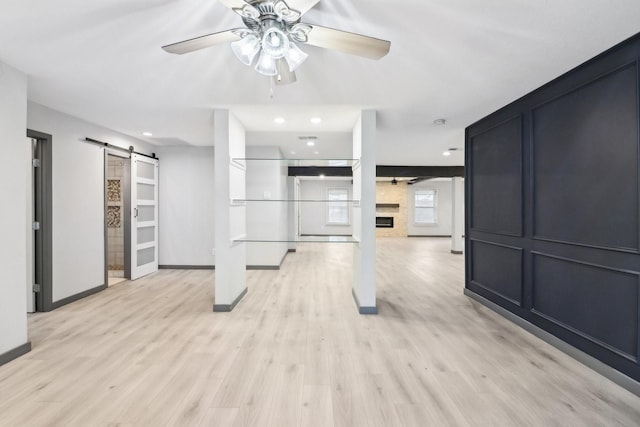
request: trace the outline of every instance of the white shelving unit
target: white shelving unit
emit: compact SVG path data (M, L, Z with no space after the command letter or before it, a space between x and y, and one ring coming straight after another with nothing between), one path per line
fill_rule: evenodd
M267 158L233 158L232 163L245 166L254 162L277 162L287 167L317 167L321 168L342 167L358 168L359 164L359 159L289 159ZM295 238L283 239L271 239L256 238L249 235L237 237L233 239L233 243L245 242L246 243L313 243L359 243L359 240L352 236L334 235L310 236L296 236ZM244 205L245 206L260 203L318 203L316 204L336 202L336 200L320 199L287 199L252 198L248 199L230 199L230 206ZM340 200L341 203L348 203L354 206L360 206L360 200L348 199L350 200Z
M352 236L328 235L324 235L320 236L300 236L295 239L282 239L278 240L256 239L245 237L235 239L234 242L257 243L360 243L357 239Z
M314 159L296 158L292 159L284 158L235 158L231 161L245 166L247 162L279 162L291 167L356 167L360 164L360 159Z
M289 191L287 200L280 197L271 201L266 191L263 199L246 196L246 175L247 165L253 162L279 162L281 167L318 167L320 173L322 167L351 167L353 183L352 209L353 213L353 236L292 237L297 233L292 232L291 227L286 230L290 237L285 241L290 245L309 241L350 244L353 249L353 297L360 314L377 314L376 293L375 248L376 244L375 227L375 186L376 166L375 161L376 111L363 109L353 128L353 159L297 159L251 158L246 155L246 130L229 110L214 110L215 167L216 179L215 245L216 263L214 311L231 311L247 292L246 276L247 256L247 244L252 242L269 243L286 243L281 239L262 239L251 236L247 229L246 216L248 206L257 203L286 203L290 213L294 204L309 203L327 203L335 200L301 200Z

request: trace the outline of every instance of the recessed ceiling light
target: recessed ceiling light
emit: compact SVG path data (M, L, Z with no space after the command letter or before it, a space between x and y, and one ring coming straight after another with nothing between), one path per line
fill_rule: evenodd
M322 123L322 119L319 117L314 117L310 119L311 123L314 124L318 124Z
M451 152L450 151L446 151L442 153L444 157L445 156L450 156L451 154Z
M319 177L320 179L324 179L325 177L325 175L324 174L320 174Z
M311 147L314 146L315 146L315 142L311 141L307 141L306 145Z
M151 137L154 135L150 132L143 132L143 134L142 135L147 137Z
M437 119L433 121L433 124L437 126L445 125L446 123L446 119Z
M277 117L274 119L274 123L280 125L280 124L284 124L285 123L285 119L282 117Z
M296 152L292 150L291 152L290 150L290 154L295 155L296 153Z
M320 154L319 151L314 151L315 156L316 155Z

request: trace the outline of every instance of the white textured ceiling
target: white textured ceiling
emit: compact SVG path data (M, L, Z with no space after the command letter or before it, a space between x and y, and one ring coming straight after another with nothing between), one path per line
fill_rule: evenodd
M283 151L295 151L296 134L325 133L318 144L319 157L343 156L345 133L349 131L359 108L378 109L377 159L379 164L437 165L462 165L462 150L446 158L441 153L451 147L463 148L464 127L640 31L640 0L323 0L303 17L303 21L391 40L391 53L378 62L304 45L311 58L297 71L298 83L277 88L271 98L269 80L237 61L228 46L219 46L181 56L167 54L159 47L183 39L242 26L240 18L215 0L3 0L0 18L0 60L29 74L29 100L139 138L144 130L155 134L147 141L161 145L212 145L212 110L217 107L231 108L250 131L250 143L285 140ZM274 116L284 116L288 122L278 127L273 123ZM308 123L313 115L324 118L321 126ZM434 119L447 118L446 126L433 126Z

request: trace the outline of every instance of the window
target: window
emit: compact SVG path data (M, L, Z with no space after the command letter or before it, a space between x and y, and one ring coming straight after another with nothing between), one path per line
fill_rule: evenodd
M437 215L436 204L436 190L416 190L414 194L414 223L419 224L436 224Z
M326 204L327 209L326 220L327 225L350 225L349 205L348 201L349 197L349 192L348 188L327 188L327 198L328 202Z

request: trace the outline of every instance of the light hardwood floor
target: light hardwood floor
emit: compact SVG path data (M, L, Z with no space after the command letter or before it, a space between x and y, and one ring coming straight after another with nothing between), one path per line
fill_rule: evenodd
M213 313L213 271L162 271L134 282L130 281L50 313L31 315L28 322L34 351L0 368L0 426L349 426L640 426L640 399L463 295L463 257L449 254L449 239L378 239L378 298L380 315L358 316L351 294L351 246L343 244L305 244L287 257L281 271L248 271L249 293L232 313Z

